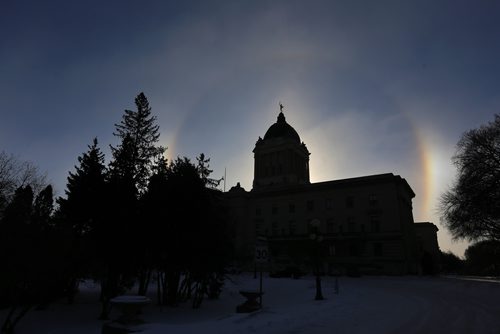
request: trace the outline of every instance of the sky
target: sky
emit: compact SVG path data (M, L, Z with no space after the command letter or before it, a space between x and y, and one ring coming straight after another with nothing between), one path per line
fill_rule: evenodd
M97 137L108 162L110 158L109 145L119 144L112 132L126 109L134 109L134 99L141 91L146 94L160 128L162 145L168 147L167 157L186 156L193 159L202 152L210 158L214 177L222 177L226 171L226 191L237 182L250 191L253 177L253 149L256 141L276 119L281 101L288 124L294 127L309 149L311 181L315 182L392 172L405 178L416 193L414 203L414 220L437 223L440 248L462 256L467 243L453 241L439 221L438 198L452 183L456 172L451 160L458 140L464 132L491 121L500 110L500 2L487 0L391 1L236 1L46 1L0 0L0 149L38 165L54 186L57 195L63 196L67 177L93 138Z

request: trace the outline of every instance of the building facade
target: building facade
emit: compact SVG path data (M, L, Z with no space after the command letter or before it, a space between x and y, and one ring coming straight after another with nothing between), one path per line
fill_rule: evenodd
M306 269L311 267L313 258L320 257L322 271L330 273L347 273L402 274L422 272L422 258L425 245L417 236L412 211L412 200L415 194L405 179L392 173L315 183L311 183L309 177L309 151L293 127L287 123L284 115L281 111L276 122L270 126L263 138L257 140L254 150L254 173L253 188L248 192L238 184L225 194L231 215L236 258L243 263L252 263L256 240L266 238L270 251L268 270L276 270L290 266ZM425 228L426 241L437 229Z

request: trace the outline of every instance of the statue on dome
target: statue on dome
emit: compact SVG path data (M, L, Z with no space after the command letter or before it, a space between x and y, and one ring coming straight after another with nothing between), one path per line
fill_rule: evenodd
M284 107L282 103L280 102L279 101L280 112L283 112Z

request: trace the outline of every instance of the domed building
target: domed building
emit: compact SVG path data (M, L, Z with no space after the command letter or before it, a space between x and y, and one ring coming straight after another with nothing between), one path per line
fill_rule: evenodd
M266 132L263 139L259 137L253 151L255 159L253 189L258 190L278 186L282 186L298 184L309 184L309 152L304 143L300 141L300 137L293 127L287 123L284 115L281 111L276 121Z
M421 225L413 222L412 203L415 194L405 179L391 173L314 183L309 182L309 158L311 154L297 132L287 121L281 109L275 123L270 126L263 138L259 137L254 147L254 177L252 190L247 191L238 184L225 193L230 210L236 259L241 265L253 266L256 243L265 241L269 250L269 256L266 262L267 270L275 271L288 267L296 267L307 271L311 266L311 248L319 251L323 271L333 273L405 274L422 272L422 258L426 259L428 268L429 257L433 259L434 268L438 268L439 252L436 235L437 227L431 223Z

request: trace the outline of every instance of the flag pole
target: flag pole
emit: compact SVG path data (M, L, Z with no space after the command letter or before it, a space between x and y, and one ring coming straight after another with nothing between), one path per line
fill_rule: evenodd
M223 192L226 192L226 168L225 166L224 175L224 181L223 188Z

